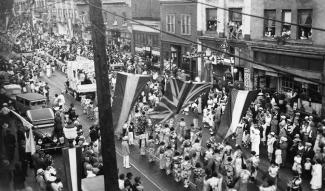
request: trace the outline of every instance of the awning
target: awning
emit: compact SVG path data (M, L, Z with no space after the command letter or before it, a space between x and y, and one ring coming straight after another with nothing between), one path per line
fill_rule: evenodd
M269 76L278 77L279 76L278 73L267 71L265 71L265 75Z
M294 77L294 81L296 81L304 83L318 85L317 83L309 81L309 80L302 79L298 77ZM316 78L315 80L317 80Z

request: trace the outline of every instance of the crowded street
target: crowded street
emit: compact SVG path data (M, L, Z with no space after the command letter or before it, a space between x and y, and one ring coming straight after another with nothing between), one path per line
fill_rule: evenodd
M325 5L319 0L312 0L308 3L283 1L237 0L200 1L136 0L92 0L88 1L70 0L4 0L0 5L0 136L0 191L201 191L325 191L325 39L321 37L325 31L324 13Z

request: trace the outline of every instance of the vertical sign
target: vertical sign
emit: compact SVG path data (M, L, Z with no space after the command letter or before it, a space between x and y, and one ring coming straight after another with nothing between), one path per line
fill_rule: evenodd
M251 88L251 84L250 80L251 78L251 74L250 69L246 68L244 68L244 84L245 90L250 90Z

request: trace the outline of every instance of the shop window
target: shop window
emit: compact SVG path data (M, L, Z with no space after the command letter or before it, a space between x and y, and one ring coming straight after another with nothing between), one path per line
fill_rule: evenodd
M218 24L217 15L217 9L213 8L208 8L206 9L207 21L207 31L217 31L217 22Z
M167 20L166 25L167 32L171 33L175 33L175 16L174 14L170 14L166 16L166 22Z
M229 38L232 39L239 39L241 34L242 34L242 9L240 8L229 8L229 21L228 25L229 29Z
M286 38L290 38L291 34L291 25L288 23L291 23L291 11L289 10L283 10L282 13L282 22L286 22L282 24L282 31L281 35Z
M276 19L276 11L274 10L264 10L264 18L265 16L264 23L264 36L267 37L274 37L275 33L275 23L274 19Z
M181 17L181 34L184 35L190 35L191 33L191 15L182 14Z
M304 40L313 38L312 37L312 10L306 9L302 9L304 10L298 10L298 25L299 23L298 30L298 38Z

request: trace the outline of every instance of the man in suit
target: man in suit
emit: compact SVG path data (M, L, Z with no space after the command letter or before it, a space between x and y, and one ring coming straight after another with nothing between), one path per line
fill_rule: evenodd
M308 158L313 159L313 158L315 154L312 148L312 144L310 142L306 142L305 145L304 153L303 154L302 159L302 163L305 163L307 157Z

